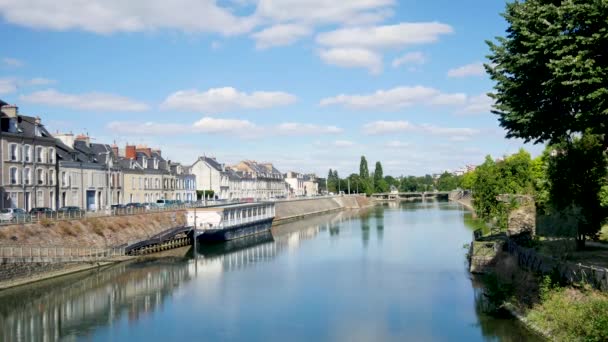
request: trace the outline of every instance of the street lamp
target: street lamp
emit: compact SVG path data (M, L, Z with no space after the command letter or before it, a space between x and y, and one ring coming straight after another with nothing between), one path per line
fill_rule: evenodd
M111 165L112 159L111 161L110 155L111 151L108 151L100 153L102 155L106 155L107 174L106 199L106 210L110 211L111 207L111 188L110 190L111 184L111 178L110 171Z

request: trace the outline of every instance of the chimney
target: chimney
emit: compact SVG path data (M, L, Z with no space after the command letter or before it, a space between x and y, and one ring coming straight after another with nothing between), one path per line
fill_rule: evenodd
M42 124L41 123L41 118L38 116L36 116L35 120L35 124L38 125Z
M136 146L132 145L126 145L125 152L125 157L128 159L135 160L137 155L137 150Z
M18 107L14 105L6 105L1 107L1 111L11 118L16 118L18 115Z
M153 152L158 154L158 155L162 157L162 151L159 149L155 149L157 150L153 150Z
M59 140L63 143L71 148L75 147L74 146L75 139L73 134L71 133L67 133L63 134L58 134L54 135L55 138Z
M140 145L136 146L136 152L138 153L142 153L146 154L147 157L150 158L152 157L152 149L148 147L145 145Z
M89 145L90 147L90 137L86 135L81 134L77 136L76 136L75 140L78 141L84 141L88 147Z
M117 145L115 144L114 143L111 147L111 148L113 152L115 157L118 158L119 156L119 149Z

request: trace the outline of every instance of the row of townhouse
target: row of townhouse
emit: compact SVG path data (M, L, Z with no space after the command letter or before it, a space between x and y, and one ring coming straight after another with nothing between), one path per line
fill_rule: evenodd
M155 202L160 199L188 201L196 201L196 179L188 167L164 159L158 149L154 151L144 146L127 146L122 154L116 145L93 143L87 135L59 134L51 135L46 129L39 118L19 114L18 108L0 100L0 204L0 208L21 208L28 210L34 207L48 207L54 209L65 206L76 206L89 210L98 210L109 207L114 204L123 204L133 202Z
M303 174L291 171L284 174L285 181L288 185L288 190L289 196L301 197L306 196L311 196L315 195L319 193L319 186L317 177L313 174Z
M286 177L270 163L260 163L250 160L242 161L235 165L229 166L219 163L215 158L203 157L198 158L191 167L191 171L196 177L198 190L203 191L212 190L216 199L229 200L246 198L261 199L281 198L286 197L291 193L290 183ZM306 183L302 185L302 191L298 190L302 196L310 196L318 194L318 185L315 175L306 175Z

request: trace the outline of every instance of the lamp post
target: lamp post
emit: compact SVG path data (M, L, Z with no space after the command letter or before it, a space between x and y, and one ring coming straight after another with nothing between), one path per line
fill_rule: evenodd
M107 174L106 201L106 210L110 212L111 206L111 177L110 172L111 164L110 151L100 153L103 155L106 155Z

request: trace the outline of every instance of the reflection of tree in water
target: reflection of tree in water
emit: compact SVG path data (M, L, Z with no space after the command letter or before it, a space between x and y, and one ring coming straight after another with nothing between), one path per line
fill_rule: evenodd
M494 340L507 342L526 341L543 341L543 339L535 335L524 327L504 309L498 308L496 304L492 303L484 291L483 285L480 280L476 278L472 278L472 285L474 290L475 306L478 322L482 335L488 340Z
M329 230L330 236L338 236L340 232L340 228L339 224L333 224L329 226Z
M384 208L375 208L374 215L376 223L376 227L377 237L379 241L382 241L384 232L384 216L385 212Z
M370 223L371 217L370 212L363 212L360 218L362 234L362 238L364 247L367 247L369 242L370 234Z
M469 212L465 212L463 217L465 226L472 231L474 231L478 229L480 229L486 234L490 232L490 228L482 220L475 218L474 219L473 213Z

